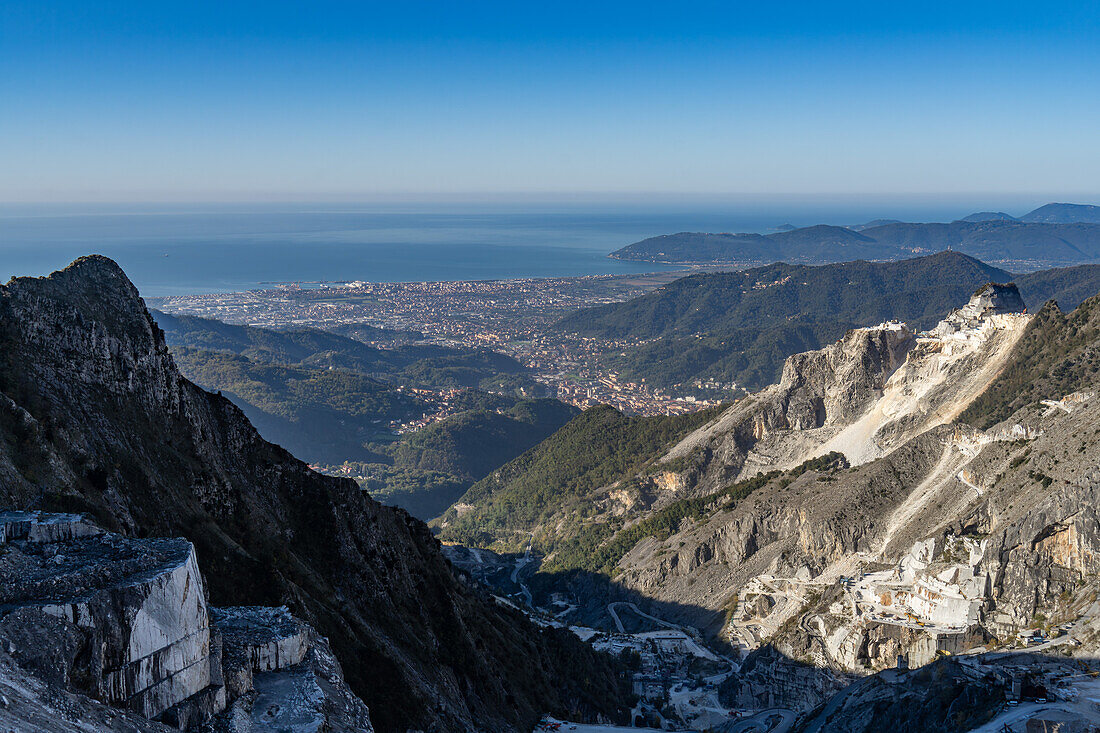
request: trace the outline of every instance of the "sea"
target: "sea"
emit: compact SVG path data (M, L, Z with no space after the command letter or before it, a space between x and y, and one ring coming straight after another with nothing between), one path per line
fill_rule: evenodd
M899 206L840 204L822 205L774 202L697 206L613 206L510 206L482 212L465 207L428 206L208 205L0 205L0 283L15 275L46 275L85 254L99 253L117 260L144 297L242 291L286 283L443 281L642 273L674 269L669 266L610 259L611 251L651 236L686 231L766 233L784 225L803 226L818 223L856 224L899 210ZM965 204L942 203L901 207L912 222L968 212Z

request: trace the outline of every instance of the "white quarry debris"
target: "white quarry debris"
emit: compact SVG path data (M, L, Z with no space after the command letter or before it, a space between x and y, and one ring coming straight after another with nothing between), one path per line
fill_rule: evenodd
M1033 426L1026 426L1016 423L1008 427L994 428L986 431L983 435L991 441L1004 441L1008 442L1020 440L1033 440L1043 435L1044 431Z
M0 545L10 540L21 539L39 543L59 542L72 539L103 534L102 530L77 514L46 514L36 511L29 512L0 512Z
M952 314L929 332L918 336L904 363L889 377L878 400L862 416L825 442L815 453L820 455L835 450L843 452L851 464L856 465L879 458L909 439L938 425L949 423L997 377L1026 326L1029 316L1021 313L998 313L960 317L965 308Z
M1049 408L1044 415L1049 416L1060 410L1068 415L1084 403L1090 400L1095 396L1093 392L1076 392L1067 395L1059 400L1041 400L1041 404Z
M966 537L952 538L943 554L965 556L965 561L934 564L934 541L926 540L916 543L907 555L891 570L866 574L853 584L851 592L857 604L865 603L872 608L884 609L895 608L908 619L910 615L929 626L940 627L950 630L963 630L979 622L981 609L991 590L991 576L981 568L986 544Z
M1035 440L1043 435L1043 423L1001 425L986 432L963 426L944 434L942 454L872 535L869 550L847 554L822 568L785 560L781 575L774 559L764 573L741 580L725 636L744 652L759 648L781 629L799 623L797 652L810 664L855 672L895 665L899 654L917 667L944 653L957 653L982 644L995 622L982 616L992 605L992 571L984 562L985 542L953 536L949 518L971 516L988 498L990 476L970 465L994 442ZM835 345L787 360L782 382L734 407L678 444L667 457L687 456L704 445L717 454L746 450L737 480L770 470L792 468L813 457L838 450L855 466L875 460L934 428L949 424L1000 375L1030 320L1014 286L988 285L926 333L912 334L904 324L890 323L851 332ZM1094 397L1084 392L1046 403L1051 412L1072 413ZM836 593L839 579L842 598L830 599L825 613L807 610L819 593Z
M286 608L209 609L194 547L184 539L134 539L106 533L79 515L30 512L0 512L0 639L3 653L15 655L0 683L26 692L28 711L38 704L28 691L46 689L50 698L68 695L94 713L99 703L125 708L148 720L158 720L182 730L217 718L229 703L246 696L254 699L254 680L263 679L270 706L279 707L278 694L283 687L263 675L294 670L293 678L324 678L310 694L321 725L333 730L371 730L366 706L346 689L338 666L321 637L311 638L310 628L290 615ZM45 720L39 731L68 730L62 718ZM38 676L21 681L17 669L24 662ZM82 647L93 650L90 661L69 657ZM120 714L118 730L137 730ZM49 648L69 651L50 659ZM287 706L300 698L297 686L291 700L283 701ZM300 728L282 727L287 730L320 730L319 726ZM321 649L307 661L307 654L315 645ZM107 725L87 729L117 730ZM232 711L225 720L240 717Z
M904 654L911 666L925 665L944 652L958 654L973 645L974 632L993 587L991 573L983 566L986 542L967 537L950 537L945 547L937 548L934 539L917 541L892 569L865 572L857 566L876 562L870 557L858 557L856 574L841 579L845 598L831 605L827 616L803 616L799 622L822 640L823 658L812 660L818 665L858 671L866 664L878 669L894 665L897 654ZM725 634L745 652L758 648L783 625L803 611L806 596L835 582L822 576L810 581L758 575L744 587ZM761 616L753 613L752 608L767 609Z

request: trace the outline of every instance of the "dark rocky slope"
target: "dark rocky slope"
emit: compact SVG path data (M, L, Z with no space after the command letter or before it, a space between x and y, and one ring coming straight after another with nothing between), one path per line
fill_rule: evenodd
M230 401L199 389L179 374L156 326L131 283L113 261L93 255L47 278L19 278L0 288L0 504L10 507L87 511L109 530L137 536L185 536L194 543L207 574L212 602L226 605L285 604L330 639L353 689L368 703L377 730L526 730L546 710L573 715L614 711L620 700L615 668L567 633L540 632L517 613L499 607L455 577L425 526L402 511L378 505L349 481L319 476L278 446L265 442Z

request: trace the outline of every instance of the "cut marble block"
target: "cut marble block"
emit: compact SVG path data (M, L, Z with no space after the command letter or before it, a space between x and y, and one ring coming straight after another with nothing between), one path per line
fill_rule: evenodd
M213 622L224 636L225 656L229 658L240 656L247 660L250 667L255 673L282 669L299 664L304 658L309 647L308 627L293 617L286 607L270 607L250 606L244 607L211 608Z
M123 706L151 719L213 685L221 686L220 665L212 653L209 620L202 579L193 546L183 539L134 539L102 533L76 515L5 513L0 519L8 549L0 559L0 615L19 608L33 608L71 624L85 634L93 655L82 683L91 696L111 704Z

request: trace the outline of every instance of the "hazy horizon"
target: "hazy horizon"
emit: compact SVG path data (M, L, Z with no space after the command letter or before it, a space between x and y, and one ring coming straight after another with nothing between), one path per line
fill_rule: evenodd
M490 190L511 196L674 195L775 192L839 194L890 191L897 195L1044 192L1046 201L1095 188L1100 152L1094 137L1100 118L1100 19L1087 4L1038 7L1032 3L830 4L799 2L770 4L699 2L672 8L663 3L445 4L432 2L198 3L188 5L15 1L0 6L0 91L6 103L0 130L0 201L338 200L401 196L475 196Z
M0 216L55 216L109 214L134 214L293 211L448 214L453 213L554 213L595 212L612 214L700 212L783 216L785 211L800 217L815 211L823 216L859 216L861 212L872 218L898 218L909 221L947 221L981 211L1000 211L1019 216L1048 203L1100 204L1100 192L924 193L720 193L650 192L640 193L579 191L575 192L544 192L392 193L368 197L330 196L210 198L116 199L0 200ZM908 215L932 216L940 218L904 218ZM862 220L843 221L847 224L861 224Z

